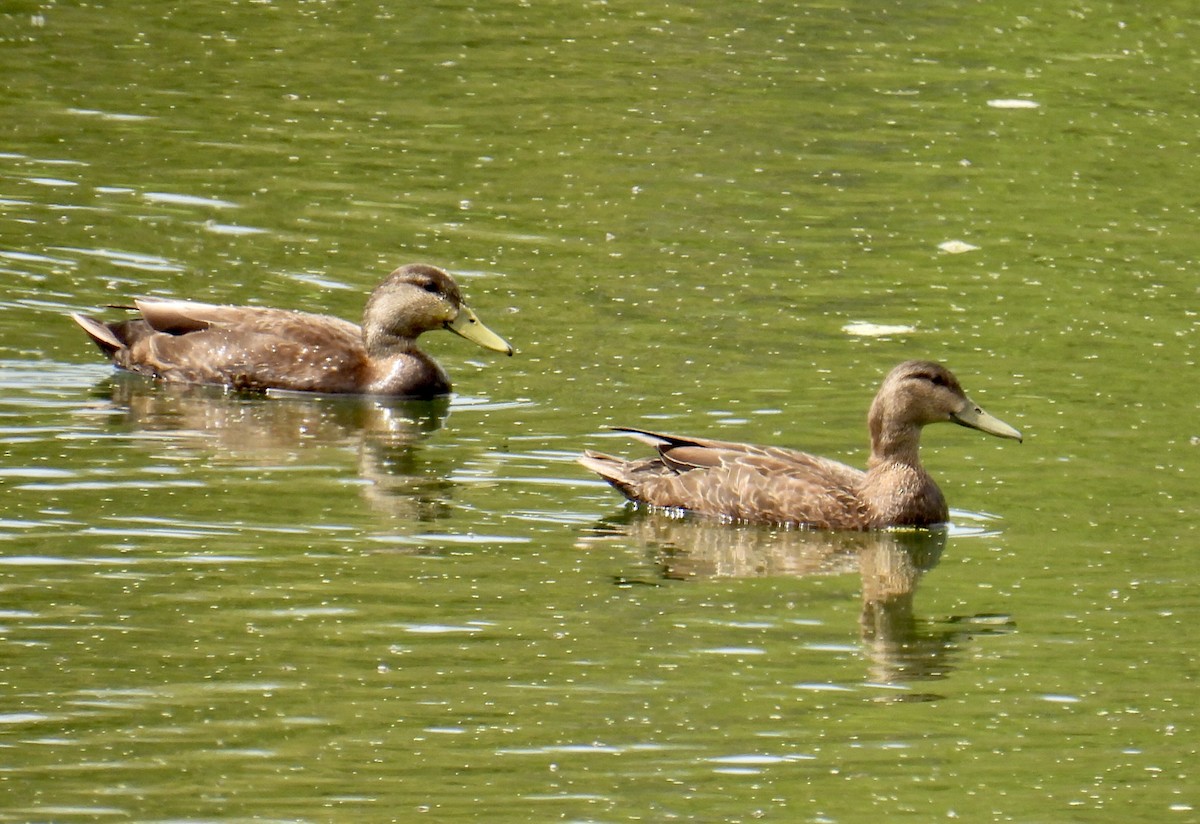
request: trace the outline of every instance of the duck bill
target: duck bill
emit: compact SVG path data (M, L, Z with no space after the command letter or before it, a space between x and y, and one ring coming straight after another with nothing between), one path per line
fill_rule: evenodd
M474 313L469 307L463 306L454 320L446 324L445 328L469 340L486 349L501 352L511 356L514 350L509 343L482 324Z
M986 412L969 400L966 405L956 413L951 413L951 420L963 426L973 428L998 437L1022 441L1022 434L1011 426Z

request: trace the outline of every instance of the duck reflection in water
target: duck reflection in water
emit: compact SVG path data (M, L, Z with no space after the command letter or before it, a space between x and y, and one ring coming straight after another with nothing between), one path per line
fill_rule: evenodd
M1005 624L990 617L951 618L943 627L917 617L914 607L915 591L923 575L938 564L947 539L947 529L902 529L868 532L831 532L779 529L761 526L720 524L691 516L678 517L662 512L630 511L597 525L584 542L630 541L650 554L661 579L682 580L787 576L802 578L856 573L861 579L860 639L872 665L867 681L895 685L936 681L954 671L953 656L973 636L1004 631ZM938 700L941 694L906 690L885 696L888 701ZM621 583L637 583L624 578Z
M181 447L201 452L215 464L287 467L329 463L331 456L352 453L364 496L377 511L408 520L427 522L441 519L449 509L452 467L439 466L429 460L422 447L426 437L441 428L449 415L450 399L413 400L355 396L322 396L291 394L277 397L227 392L218 387L156 382L128 372L115 372L95 388L115 428L133 432L159 433Z

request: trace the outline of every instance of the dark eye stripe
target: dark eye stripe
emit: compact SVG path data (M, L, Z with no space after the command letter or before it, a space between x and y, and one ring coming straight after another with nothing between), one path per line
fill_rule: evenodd
M945 375L925 372L913 374L914 378L928 381L936 386L949 387L950 384Z

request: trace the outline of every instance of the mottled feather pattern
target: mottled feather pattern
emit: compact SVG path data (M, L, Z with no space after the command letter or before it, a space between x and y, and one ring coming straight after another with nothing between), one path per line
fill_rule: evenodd
M445 328L490 349L513 354L510 346L480 323L464 302L450 274L429 265L411 264L393 271L368 297L362 327L335 317L267 307L229 306L162 298L140 298L134 302L140 318L108 324L82 315L72 316L118 367L169 382L222 385L239 390L280 390L429 397L446 394L452 388L446 372L415 344L422 332Z
M625 427L617 429L657 448L657 457L629 461L589 450L580 460L633 501L668 509L680 509L734 521L760 522L836 530L861 530L900 526L927 526L947 521L949 512L943 494L919 462L918 451L922 426L949 420L1001 437L1020 439L1020 433L984 412L966 397L954 376L941 365L925 361L907 361L891 371L880 388L867 418L873 448L866 473L833 460L790 449L679 436Z

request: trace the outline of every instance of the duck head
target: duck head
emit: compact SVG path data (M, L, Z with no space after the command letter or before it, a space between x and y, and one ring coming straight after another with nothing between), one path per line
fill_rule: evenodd
M373 291L366 304L362 328L368 352L399 343L410 345L423 332L446 328L484 348L512 355L514 350L509 343L486 327L466 304L454 279L442 269L427 264L409 264L396 269Z
M957 379L946 367L934 362L914 360L902 363L893 369L885 379L870 409L869 420L873 455L881 458L890 455L906 455L911 450L914 454L919 442L921 428L931 423L952 422L999 437L1021 441L1023 437L1018 430L986 412L966 395Z

